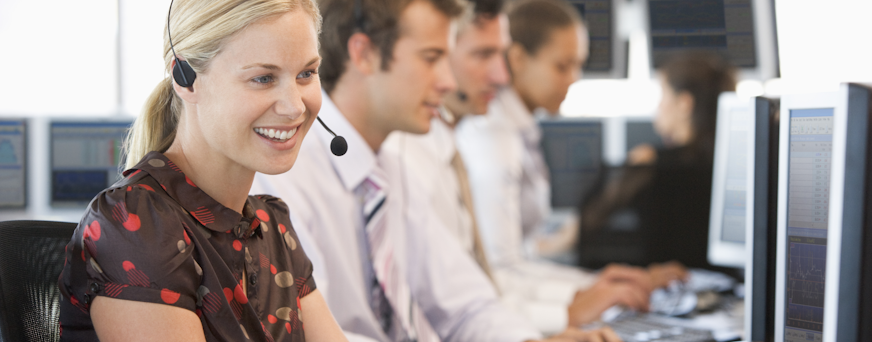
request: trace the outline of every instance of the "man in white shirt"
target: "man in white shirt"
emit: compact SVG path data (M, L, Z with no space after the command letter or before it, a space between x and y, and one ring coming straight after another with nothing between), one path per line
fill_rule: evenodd
M611 268L601 277L577 269L544 262L528 262L519 257L512 264L500 263L492 270L480 238L464 162L455 145L455 125L467 116L484 114L499 88L508 84L509 77L504 58L505 51L511 42L508 30L508 18L501 10L502 0L477 0L464 14L458 24L456 44L448 56L459 89L446 95L440 117L432 119L430 132L422 135L399 132L393 133L381 148L400 154L410 187L428 195L428 201L437 213L437 219L446 225L468 253L494 278L504 304L527 316L539 330L547 334L560 332L568 326L570 316L598 317L602 310L615 304L625 304L637 309L644 309L650 289L648 283L644 283L647 274L643 270L617 266ZM490 207L507 207L506 201L494 201L483 205ZM579 288L588 290L578 296L574 295ZM495 241L496 237L490 236L485 241ZM590 288L599 279L600 285Z
M426 134L444 95L455 87L446 58L449 46L451 21L462 9L452 0L324 0L319 4L323 18L321 75L324 97L320 118L348 141L348 153L341 157L331 156L329 148L331 136L321 129L302 143L300 154L292 171L278 176L257 175L252 191L275 194L288 202L293 222L305 250L313 261L316 280L341 327L353 341L529 341L541 338L540 334L522 318L503 307L486 276L434 217L426 199L408 188L398 156L380 149L382 144L392 130ZM554 341L619 340L609 329L587 332L567 328Z

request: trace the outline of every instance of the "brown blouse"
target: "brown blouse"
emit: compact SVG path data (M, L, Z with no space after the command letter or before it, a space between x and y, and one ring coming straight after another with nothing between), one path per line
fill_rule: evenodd
M300 299L315 290L311 263L305 254L290 223L287 207L281 199L265 195L249 196L242 215L220 204L200 189L171 161L161 153L153 152L145 156L136 167L124 172L125 178L102 192L91 202L66 250L66 263L59 280L61 299L60 327L62 341L98 341L89 313L89 304L98 296L169 305L191 310L199 316L207 341L304 341L303 325L300 319ZM243 290L242 281L248 281L247 292ZM248 279L242 279L244 269Z

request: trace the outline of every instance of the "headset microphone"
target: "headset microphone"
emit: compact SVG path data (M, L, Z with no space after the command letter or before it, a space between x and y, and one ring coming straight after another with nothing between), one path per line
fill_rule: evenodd
M334 136L331 142L330 147L331 152L336 156L340 156L344 155L347 151L348 147L346 140L341 136L336 135L332 130L328 128L324 122L322 121L320 117L316 117L320 123L330 134Z

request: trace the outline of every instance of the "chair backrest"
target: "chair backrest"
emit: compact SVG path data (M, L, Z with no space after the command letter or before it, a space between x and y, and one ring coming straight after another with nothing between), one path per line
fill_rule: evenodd
M70 241L77 224L72 223L37 221L9 221L0 223L0 311L0 338L3 342L20 341L59 341L58 321L60 309L59 300L60 294L57 284L59 276L64 266L65 254L65 247Z

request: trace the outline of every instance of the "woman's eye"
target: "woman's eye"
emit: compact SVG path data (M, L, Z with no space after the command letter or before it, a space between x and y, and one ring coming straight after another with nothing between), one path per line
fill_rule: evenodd
M300 73L297 77L299 79L306 79L310 78L314 75L314 71L310 70L308 70Z
M268 84L273 82L273 76L269 75L262 75L264 76L259 76L254 78L253 81L260 84Z

